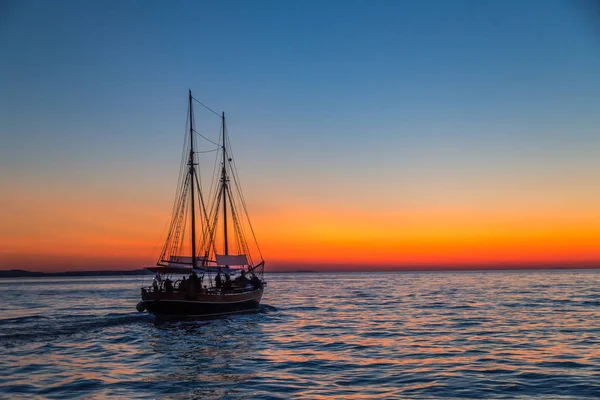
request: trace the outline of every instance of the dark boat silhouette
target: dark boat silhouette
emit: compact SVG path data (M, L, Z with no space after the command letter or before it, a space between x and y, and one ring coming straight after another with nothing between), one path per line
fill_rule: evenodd
M219 115L193 97L190 90L189 95L189 111L185 144L177 190L167 237L156 266L147 268L156 273L151 286L141 288L142 301L137 305L138 311L145 311L158 315L193 316L213 316L257 310L266 284L264 280L264 261L250 221L228 139L224 113ZM220 139L213 141L195 130L193 105L194 100L221 118ZM203 194L198 158L199 153L217 152L213 180L208 197ZM201 152L196 149L196 134L214 145L215 149ZM253 264L251 251L258 253L259 261Z

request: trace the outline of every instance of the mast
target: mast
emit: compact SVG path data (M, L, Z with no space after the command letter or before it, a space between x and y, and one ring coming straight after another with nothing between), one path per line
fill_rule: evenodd
M190 148L189 169L189 173L191 177L190 193L191 195L191 238L192 260L192 268L196 268L196 243L195 220L195 206L194 183L195 168L194 167L194 147L193 134L194 136L193 127L193 114L192 97L191 90L189 90L189 109L190 117L189 115L190 123Z
M226 135L225 117L224 112L222 112L222 121L223 131L222 140L223 152L222 185L223 209L223 220L224 242L224 255L228 255L228 245L227 222L227 183L226 160L226 144L225 133Z

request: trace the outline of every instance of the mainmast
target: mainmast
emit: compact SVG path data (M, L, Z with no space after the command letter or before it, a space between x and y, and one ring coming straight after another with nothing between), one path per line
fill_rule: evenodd
M227 160L226 153L226 141L225 134L226 136L225 116L223 111L222 114L222 125L223 129L222 138L223 156L222 177L222 186L223 208L223 221L224 243L224 255L228 255L228 245L227 222L227 183L226 160Z
M190 117L189 115L190 123L190 146L189 171L191 183L190 187L191 201L191 238L192 260L192 268L196 268L196 243L195 220L195 194L194 183L195 179L194 152L194 143L193 139L194 135L193 124L193 108L192 101L193 99L192 94L190 89L189 92L189 109Z

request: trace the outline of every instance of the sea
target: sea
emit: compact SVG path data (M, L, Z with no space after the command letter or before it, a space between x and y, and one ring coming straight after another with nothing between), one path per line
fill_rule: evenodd
M534 271L350 273L305 273L267 274L268 285L260 309L255 313L204 320L164 320L136 311L141 285L150 283L149 277L30 278L0 280L0 398L93 399L97 398L246 399L600 399L600 270L538 270Z

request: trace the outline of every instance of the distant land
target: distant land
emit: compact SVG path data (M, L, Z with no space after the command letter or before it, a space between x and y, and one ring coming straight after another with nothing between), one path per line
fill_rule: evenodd
M441 272L466 271L494 271L505 270L509 271L524 270L553 270L576 269L600 269L600 262L585 262L583 263L541 264L505 264L483 265L459 265L400 266L387 268L364 266L359 269L341 265L320 265L315 269L298 269L290 268L269 270L268 273L324 273L347 272L424 272L429 271L433 272L437 271ZM99 276L132 276L153 275L154 273L146 269L126 270L105 270L83 271L48 272L29 271L20 269L13 269L9 270L0 270L0 278L46 277L76 277Z
M153 275L152 272L145 269L129 270L117 270L95 271L78 271L56 272L36 272L17 269L10 270L0 270L0 278L40 277L75 277L98 276L126 276L149 275Z

